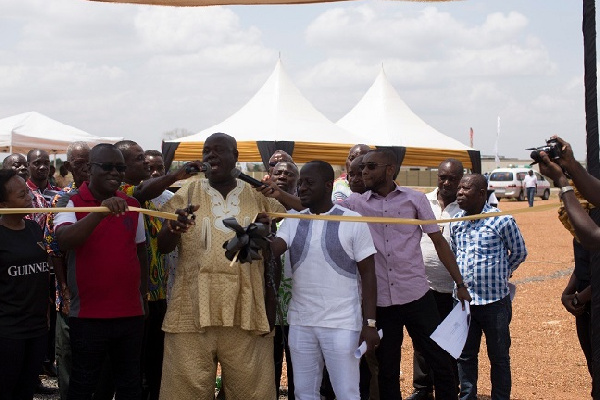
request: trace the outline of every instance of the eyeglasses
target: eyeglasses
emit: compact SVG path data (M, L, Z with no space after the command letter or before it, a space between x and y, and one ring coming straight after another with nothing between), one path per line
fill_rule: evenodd
M361 171L365 169L365 167L369 170L373 170L377 168L378 167L385 167L390 166L390 164L378 163L372 162L369 162L365 163L360 163L359 166L358 166Z
M99 166L102 170L106 172L110 172L114 169L118 170L116 171L120 173L126 172L125 171L127 167L126 165L115 164L109 163L105 163L91 162L90 164Z

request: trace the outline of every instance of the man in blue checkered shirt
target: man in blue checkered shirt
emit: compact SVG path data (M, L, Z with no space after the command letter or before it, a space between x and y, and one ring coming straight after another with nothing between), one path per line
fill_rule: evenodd
M471 320L466 344L458 361L460 385L460 400L475 400L477 396L478 356L482 333L486 336L487 349L491 367L492 400L509 400L511 389L511 376L509 351L511 342L509 326L512 315L512 307L508 284L508 280L516 268L525 260L527 253L524 241L515 220L510 216L497 216L489 218L452 222L450 226L451 246L457 257L457 262L472 299L471 306ZM487 182L484 176L479 174L471 174L463 177L459 185L456 200L462 211L455 216L459 217L500 211L486 203L487 195Z

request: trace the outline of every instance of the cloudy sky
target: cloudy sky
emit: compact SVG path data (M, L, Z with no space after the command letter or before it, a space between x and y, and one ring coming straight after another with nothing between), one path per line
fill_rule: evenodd
M138 141L145 149L158 148L166 132L179 128L197 132L225 119L245 104L269 77L279 56L288 74L308 100L334 123L353 107L372 84L383 64L389 80L412 110L438 130L467 144L469 127L475 130L475 146L485 154L494 154L498 115L501 119L499 155L527 158L524 148L542 144L550 135L559 134L572 143L579 159L585 158L585 131L581 0L471 0L443 3L423 3L362 0L349 2L309 5L178 8L88 2L83 0L22 0L0 2L0 118L28 111L37 111L98 136L122 136Z

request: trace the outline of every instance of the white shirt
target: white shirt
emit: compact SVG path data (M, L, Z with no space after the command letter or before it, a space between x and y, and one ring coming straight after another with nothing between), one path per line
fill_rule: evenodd
M434 245L428 234L424 233L421 240L421 249L423 256L427 278L430 288L441 293L452 293L454 288L454 282L448 271L440 260ZM446 219L451 218L456 214L461 211L456 201L449 204L442 210L439 202L437 198L438 192L437 187L435 190L426 194L428 200L435 215L436 219ZM440 223L439 226L443 236L450 244L450 236L449 223Z
M282 223L276 235L286 242L292 270L292 296L287 316L289 325L313 326L360 331L362 326L361 297L359 293L359 277L357 263L376 252L367 223L325 221L321 220L304 220L289 218ZM335 204L326 214L359 216L359 214ZM310 210L306 209L299 214L310 214Z
M523 180L523 185L527 188L532 187L536 187L537 183L537 178L535 174L529 175L530 174L526 174Z

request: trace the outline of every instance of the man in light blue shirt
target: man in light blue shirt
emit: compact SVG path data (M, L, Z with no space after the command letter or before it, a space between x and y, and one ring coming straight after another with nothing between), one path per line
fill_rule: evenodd
M509 326L512 316L512 306L508 284L508 280L517 267L526 259L527 251L520 230L511 216L497 216L473 220L452 222L450 226L451 246L456 255L461 274L472 298L471 307L471 319L467 341L458 362L459 377L461 389L460 400L475 400L477 396L478 357L482 332L485 336L491 366L492 400L509 400L511 388L510 356L509 351L511 342ZM486 204L487 194L487 181L481 174L471 174L463 177L459 185L457 195L457 203L463 211L455 216L459 217L500 211Z

